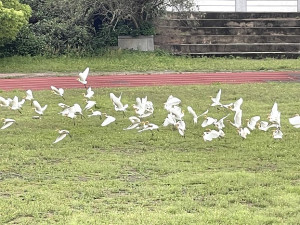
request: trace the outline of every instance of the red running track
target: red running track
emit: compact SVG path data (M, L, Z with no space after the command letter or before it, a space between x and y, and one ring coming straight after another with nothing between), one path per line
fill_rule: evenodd
M268 82L272 81L291 82L300 81L300 72L250 72L228 73L219 72L217 73L173 73L151 74L110 75L100 76L89 76L87 80L89 85L86 85L94 88L101 87L128 87L151 86L176 85L208 84L217 83L237 84L246 83ZM51 85L61 88L85 88L82 84L77 81L77 77L71 76L62 76L58 77L13 78L7 79L0 79L0 90L11 90L16 89L25 90L29 89L34 90L50 89Z

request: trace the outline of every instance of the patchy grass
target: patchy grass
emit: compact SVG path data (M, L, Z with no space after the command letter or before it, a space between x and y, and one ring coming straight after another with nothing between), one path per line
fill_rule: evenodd
M85 112L85 119L77 118L75 127L71 120L58 114L61 110L57 105L63 99L52 94L50 90L34 92L34 97L43 105L48 103L48 108L43 118L39 120L30 119L35 113L27 101L21 113L1 108L2 117L16 119L17 123L0 132L0 224L182 224L297 224L300 219L299 156L299 131L288 124L288 118L299 112L299 83L267 83L260 84L225 85L219 84L201 86L155 87L95 89L95 99L100 110L116 117L117 121L106 127L101 127L99 118L90 118L86 116L91 112ZM273 140L271 131L266 132L255 130L243 141L234 128L226 122L225 137L211 142L203 142L202 135L205 129L201 127L202 117L197 125L193 125L191 115L186 112L184 118L187 125L186 137L182 138L175 129L160 126L168 112L163 109L163 104L171 93L182 100L181 107L186 110L187 105L191 105L198 114L209 108L209 116L220 118L230 111L209 106L211 102L209 96L213 96L222 88L221 102L230 103L243 96L243 125L247 124L245 119L259 114L263 120L267 120L267 115L276 101L281 112L282 130L285 137L281 140ZM135 103L135 98L147 96L154 104L155 110L154 116L146 119L161 127L153 136L151 132L123 131L130 123L127 118L135 113L130 107L123 118L122 113L115 112L109 97L110 92L117 94L122 93L122 101L131 105ZM65 103L71 105L77 102L83 107L82 88L65 90ZM57 135L56 128L70 130L72 138L67 137L57 144L52 144ZM1 92L2 97L24 96L24 91ZM234 118L232 112L228 119Z
M273 70L277 71L290 70L299 70L300 59L271 59L273 58L261 59L233 58L209 58L205 57L201 58L182 57L163 54L161 52L147 53L131 51L110 51L101 56L89 57L83 57L85 58L63 56L51 58L43 57L39 56L35 57L25 57L17 56L5 58L0 58L0 73L27 73L50 72L58 74L68 74L72 75L77 74L89 65L92 74L100 74L106 72L122 72L127 71L131 72L168 71L186 72L197 71L258 71L262 70L264 71Z

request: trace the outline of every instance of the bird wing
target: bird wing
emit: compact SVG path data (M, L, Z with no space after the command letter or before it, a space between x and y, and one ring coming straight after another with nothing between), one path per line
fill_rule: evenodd
M53 91L58 94L59 92L58 88L54 87L56 86L51 86L52 91Z
M34 99L33 104L34 106L37 111L42 111L41 105L35 100Z
M116 119L116 118L111 116L107 116L105 120L103 121L101 125L102 127L107 125L115 121Z
M238 110L240 111L236 111L234 118L234 123L237 128L241 127L242 123L242 110Z
M54 144L64 139L67 135L67 133L63 133L59 135L53 143Z
M196 118L198 117L194 110L193 111L192 107L188 106L187 109L190 114L192 114L193 117Z
M239 99L234 103L233 102L233 107L232 111L239 111L241 106L243 102L243 99L241 98Z
M296 126L294 125L299 125L300 123L300 116L296 115L298 116L295 116L291 118L289 118L289 121L291 125Z
M80 80L85 81L86 81L87 77L89 73L89 67L88 67L81 73L79 73L79 76Z
M3 126L1 128L2 130L7 128L12 125L15 121L15 120L10 119L6 119Z

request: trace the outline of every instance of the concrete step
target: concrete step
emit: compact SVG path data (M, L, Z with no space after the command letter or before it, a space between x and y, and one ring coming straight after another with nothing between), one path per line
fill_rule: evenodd
M176 53L172 53L175 55L187 55L195 57L212 57L210 56L217 57L230 57L235 56L233 57L241 56L239 57L258 58L267 58L265 57L274 58L291 58L296 59L300 57L300 52L209 52L201 53L195 52L197 53L182 54Z
M269 43L265 44L261 43L254 43L250 44L244 43L236 43L232 44L183 44L165 45L166 50L170 50L172 52L176 54L186 54L215 52L233 52L231 53L238 52L258 52L256 53L263 52L300 52L300 44L296 43Z
M164 18L173 19L257 19L268 18L266 19L275 18L300 18L300 13L294 12L296 13L286 12L257 12L253 13L249 12L221 12L223 13L217 12L181 12L180 14L175 12L169 12L165 14Z
M178 27L164 26L160 26L158 27L157 27L156 31L158 35L162 33L175 34L182 35L186 34L195 35L300 35L300 29L297 27L286 27L283 29L280 27L267 27L269 28L261 27L246 28L244 27L190 27L186 27L182 26Z
M256 27L299 27L300 29L300 18L281 18L277 19L166 19L158 21L159 26L184 27L192 27L190 28L197 27L245 27L249 28Z
M220 44L241 43L300 43L300 37L296 35L191 35L167 35L169 36L161 35L156 35L154 38L155 45L174 44L179 44L177 43L186 44Z

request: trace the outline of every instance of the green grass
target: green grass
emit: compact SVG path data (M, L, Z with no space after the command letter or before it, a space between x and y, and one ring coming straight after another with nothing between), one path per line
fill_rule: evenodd
M196 58L173 56L166 54L161 54L161 52L148 53L125 51L110 51L101 56L89 57L71 57L65 56L49 58L40 56L34 57L27 57L17 56L5 58L0 58L0 73L27 73L50 72L58 74L69 74L71 75L78 74L78 71L83 71L88 65L91 70L91 74L100 74L106 72L120 72L127 71L131 72L168 71L186 72L190 71L262 71L273 70L277 71L288 70L299 70L300 59L271 59L273 58L261 59L231 58Z
M85 111L86 119L77 118L75 127L71 120L58 114L62 110L56 105L63 99L54 95L48 90L34 92L34 96L42 105L49 104L48 108L41 120L30 119L35 113L27 101L21 114L1 107L1 116L16 119L17 123L0 132L0 224L172 224L297 224L300 219L299 131L288 124L288 118L299 112L299 83L267 83L259 84L225 85L218 84L202 86L156 87L95 89L95 98L101 111L117 117L116 122L106 127L101 127L99 118L88 118ZM259 114L263 120L267 120L267 116L276 100L282 115L282 130L285 137L281 140L273 140L271 131L266 132L255 130L244 141L227 122L224 138L210 142L203 142L202 135L205 129L201 127L202 117L196 127L192 123L192 116L186 112L184 119L187 125L186 137L182 138L177 131L161 125L168 112L163 109L163 104L171 94L181 99L183 109L190 105L199 113L209 108L209 116L220 118L229 112L224 109L209 107L211 101L208 96L215 95L222 88L221 102L228 103L243 97L243 120ZM109 92L123 93L122 101L131 105L136 102L134 98L147 96L155 105L154 117L146 118L151 122L160 125L160 130L152 136L151 132L139 133L135 130L123 131L130 123L127 117L135 114L130 107L124 119L122 113L113 111L113 106L109 99ZM71 105L76 102L83 106L82 89L65 90L66 103ZM67 137L56 145L52 144L57 135L56 128L70 130L72 138ZM23 96L25 91L0 92L3 97ZM228 117L233 118L233 113Z

